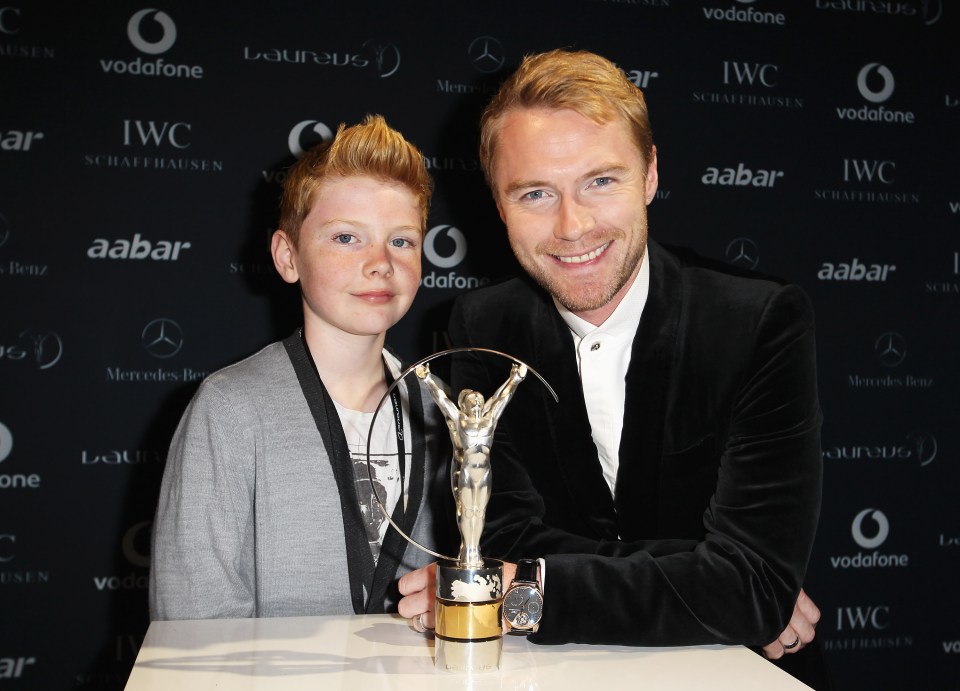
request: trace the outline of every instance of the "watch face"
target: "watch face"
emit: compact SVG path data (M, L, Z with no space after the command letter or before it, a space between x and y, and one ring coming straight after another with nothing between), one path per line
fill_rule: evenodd
M510 589L505 596L503 604L504 616L512 628L519 629L530 629L538 624L542 614L543 599L539 591L533 586L521 585Z

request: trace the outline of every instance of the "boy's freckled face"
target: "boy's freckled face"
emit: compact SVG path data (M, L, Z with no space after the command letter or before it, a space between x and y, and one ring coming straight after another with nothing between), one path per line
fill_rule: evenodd
M305 319L322 327L326 324L349 334L372 335L383 333L400 319L410 307L419 285L421 274L421 214L414 194L403 185L367 177L331 178L323 183L316 193L310 210L301 227L294 260L303 295Z

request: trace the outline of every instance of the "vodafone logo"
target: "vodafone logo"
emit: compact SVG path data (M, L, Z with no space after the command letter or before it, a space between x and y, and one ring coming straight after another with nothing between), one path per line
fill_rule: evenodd
M889 523L887 517L881 511L868 508L857 514L852 524L851 531L854 541L861 547L865 549L872 549L878 547L885 542L889 534ZM875 527L872 537L867 537L863 531L864 523L869 516Z
M329 127L322 122L315 120L305 120L296 124L291 130L288 136L288 146L291 153L298 158L302 156L308 148L319 143L316 138L307 136L308 132L318 135L321 141L329 141L333 139L333 133ZM305 143L305 140L311 141L311 143Z
M869 63L862 68L858 74L857 83L858 88L863 98L872 103L881 103L887 101L893 93L895 85L895 81L892 72L884 65L877 63ZM870 76L874 71L882 81L882 87L878 90L871 89L867 82Z
M176 26L170 16L163 12L152 8L137 11L130 19L127 26L128 38L133 46L138 50L146 54L155 55L163 53L170 49L176 41L177 35ZM142 22L153 12L153 21L160 25L163 33L157 41L149 41L144 38L141 32Z
M467 244L466 237L458 228L448 225L439 225L430 229L424 240L424 253L429 262L437 268L449 268L459 265L467 255ZM437 240L441 233L445 233L446 238L453 243L453 252L445 255L439 252L437 246Z

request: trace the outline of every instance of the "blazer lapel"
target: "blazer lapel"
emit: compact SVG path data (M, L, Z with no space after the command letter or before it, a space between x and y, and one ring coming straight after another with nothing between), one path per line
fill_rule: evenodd
M671 372L672 359L675 351L683 297L680 269L675 259L657 244L651 243L653 250L650 254L650 286L647 300L633 344L630 364L627 372L624 420L619 456L620 460L616 488L616 509L620 519L621 539L628 540L651 538L658 534L657 517L663 434Z
M557 470L565 482L569 495L575 499L569 510L579 512L587 524L595 527L599 539L616 539L619 532L617 516L609 489L603 477L596 447L594 443L576 362L576 355L571 335L551 299L547 297L539 302L539 309L532 326L535 358L540 373L558 393L559 402L555 402L545 387L537 386L542 411L536 424L544 424L549 431L554 449L545 457L557 459Z

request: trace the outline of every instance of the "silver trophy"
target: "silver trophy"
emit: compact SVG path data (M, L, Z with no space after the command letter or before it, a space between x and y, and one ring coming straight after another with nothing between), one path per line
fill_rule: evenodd
M556 401L556 393L537 372L515 358L500 352L481 348L458 348L434 354L407 368L388 389L381 402L387 398L395 386L412 371L424 382L444 416L454 450L451 466L451 483L461 541L460 551L456 558L441 555L421 545L408 536L390 519L389 512L384 509L384 514L396 530L415 546L438 558L436 586L435 666L441 670L472 673L499 669L502 649L502 630L501 617L503 593L502 561L481 557L479 544L484 525L486 507L491 491L492 474L490 452L497 423L520 383L530 371L545 385ZM430 371L428 362L444 355L466 351L488 352L513 361L508 378L489 399L471 388L460 391L455 405ZM369 472L369 441L367 456Z

